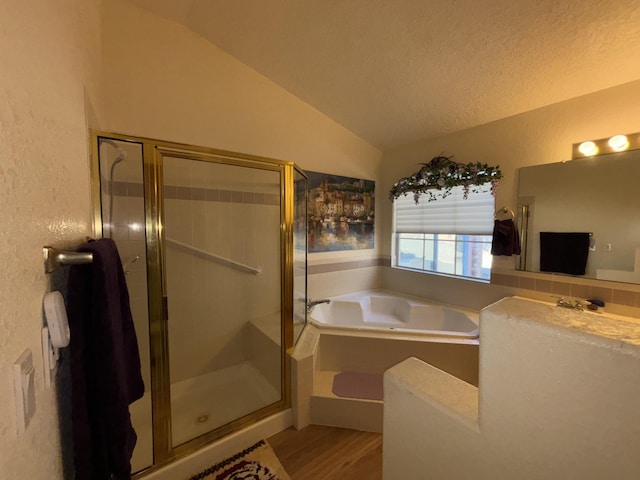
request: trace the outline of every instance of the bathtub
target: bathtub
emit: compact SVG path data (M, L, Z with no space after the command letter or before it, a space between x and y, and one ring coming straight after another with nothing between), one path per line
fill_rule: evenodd
M360 330L383 332L390 332L471 339L479 338L478 316L477 312L451 307L426 300L385 291L366 291L340 296L332 297L330 303L316 305L309 314L309 322L320 328Z

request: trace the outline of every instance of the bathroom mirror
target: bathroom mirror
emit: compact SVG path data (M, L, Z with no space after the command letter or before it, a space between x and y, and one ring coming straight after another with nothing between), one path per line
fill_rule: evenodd
M640 283L640 196L637 192L640 178L640 149L566 161L521 168L519 172L518 207L523 233L523 252L518 269L540 273L540 232L578 232L590 234L585 274L579 277L630 283Z

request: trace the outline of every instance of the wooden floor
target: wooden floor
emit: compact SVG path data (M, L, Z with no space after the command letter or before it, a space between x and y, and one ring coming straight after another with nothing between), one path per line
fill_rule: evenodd
M382 434L358 431L340 428L312 425L298 431L290 428L267 439L292 480L382 480Z

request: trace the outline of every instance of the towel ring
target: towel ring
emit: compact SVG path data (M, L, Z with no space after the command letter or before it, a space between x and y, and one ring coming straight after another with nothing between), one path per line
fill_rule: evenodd
M507 214L509 215L511 220L515 219L515 215L513 211L508 206L504 206L496 212L494 216L494 220L499 220L502 218L499 218L502 214ZM503 218L502 217L503 220L507 218Z

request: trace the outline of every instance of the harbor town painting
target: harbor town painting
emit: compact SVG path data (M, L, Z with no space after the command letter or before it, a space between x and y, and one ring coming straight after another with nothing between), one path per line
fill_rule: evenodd
M307 171L309 182L308 213L308 249L309 253L346 250L370 249L374 248L374 223L375 181L365 180Z

